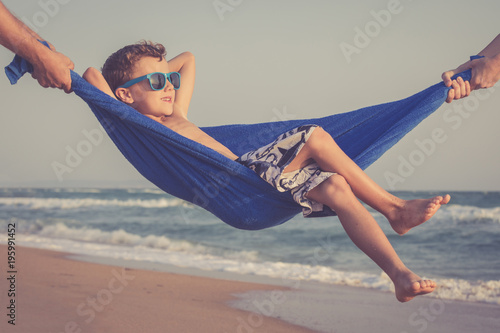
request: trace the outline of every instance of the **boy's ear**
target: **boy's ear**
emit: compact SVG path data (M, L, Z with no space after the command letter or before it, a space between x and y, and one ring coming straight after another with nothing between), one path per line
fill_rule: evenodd
M133 99L129 89L125 88L118 88L115 90L115 94L119 100L128 104L132 104L134 101L134 99Z

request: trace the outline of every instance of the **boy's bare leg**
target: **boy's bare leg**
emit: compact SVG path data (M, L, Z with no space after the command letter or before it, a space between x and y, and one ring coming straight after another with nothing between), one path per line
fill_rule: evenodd
M330 135L321 128L316 128L295 159L286 167L285 172L292 171L310 163L312 159L317 162L322 170L337 173L345 178L351 187L355 195L361 200L384 215L388 220L395 231L399 234L404 234L414 227L423 223L433 216L442 204L448 203L450 199L449 195L432 197L428 199L408 200L403 200L389 193L377 184L355 163L345 154Z
M344 228L354 244L373 260L390 277L394 284L397 299L401 302L407 302L416 296L426 294L432 292L436 286L435 282L431 280L423 280L407 268L400 259L385 235L369 212L366 209L358 200L351 190L345 179L339 175L335 175L308 192L307 197L324 204L335 210Z

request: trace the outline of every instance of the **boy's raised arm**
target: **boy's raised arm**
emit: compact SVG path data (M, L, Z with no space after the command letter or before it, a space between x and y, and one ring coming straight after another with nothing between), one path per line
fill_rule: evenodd
M175 110L177 110L181 112L183 116L187 118L188 111L194 88L195 78L195 59L193 54L189 52L184 52L175 57L168 61L170 71L180 72L181 76L181 84L180 88L176 92L174 106Z
M107 82L104 78L101 72L95 68L91 67L89 67L85 72L82 77L88 82L105 93L116 99L116 97L109 86Z

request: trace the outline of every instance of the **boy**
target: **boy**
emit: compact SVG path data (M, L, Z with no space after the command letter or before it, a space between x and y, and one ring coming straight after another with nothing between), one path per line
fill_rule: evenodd
M397 233L401 235L432 217L441 206L449 202L449 195L426 199L405 201L392 195L373 182L336 144L332 137L321 128L315 125L302 126L281 135L273 143L239 157L187 120L187 114L194 87L195 65L193 54L185 52L167 62L163 45L144 42L126 46L109 57L103 67L102 73L90 67L83 76L89 82L109 95L128 104L144 115L166 126L179 134L215 150L230 159L243 164L254 170L259 176L281 191L291 191L295 201L303 207L304 216L314 213L325 215L337 215L347 233L356 245L386 272L394 284L397 299L401 302L409 301L416 296L432 292L436 286L435 282L421 279L404 265L374 219L358 199L364 202L383 214Z

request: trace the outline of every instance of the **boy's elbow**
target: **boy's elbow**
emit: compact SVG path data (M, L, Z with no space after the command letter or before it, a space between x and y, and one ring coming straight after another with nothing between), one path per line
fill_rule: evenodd
M184 54L182 55L187 59L185 60L193 62L195 61L195 57L191 52L187 51L182 53Z
M100 71L98 69L90 67L86 70L82 76L86 81L102 91L110 96L114 98L116 98L114 94L111 90L107 82Z
M96 82L97 79L102 75L99 70L95 69L97 68L89 67L84 73L82 76L87 82L91 83Z

